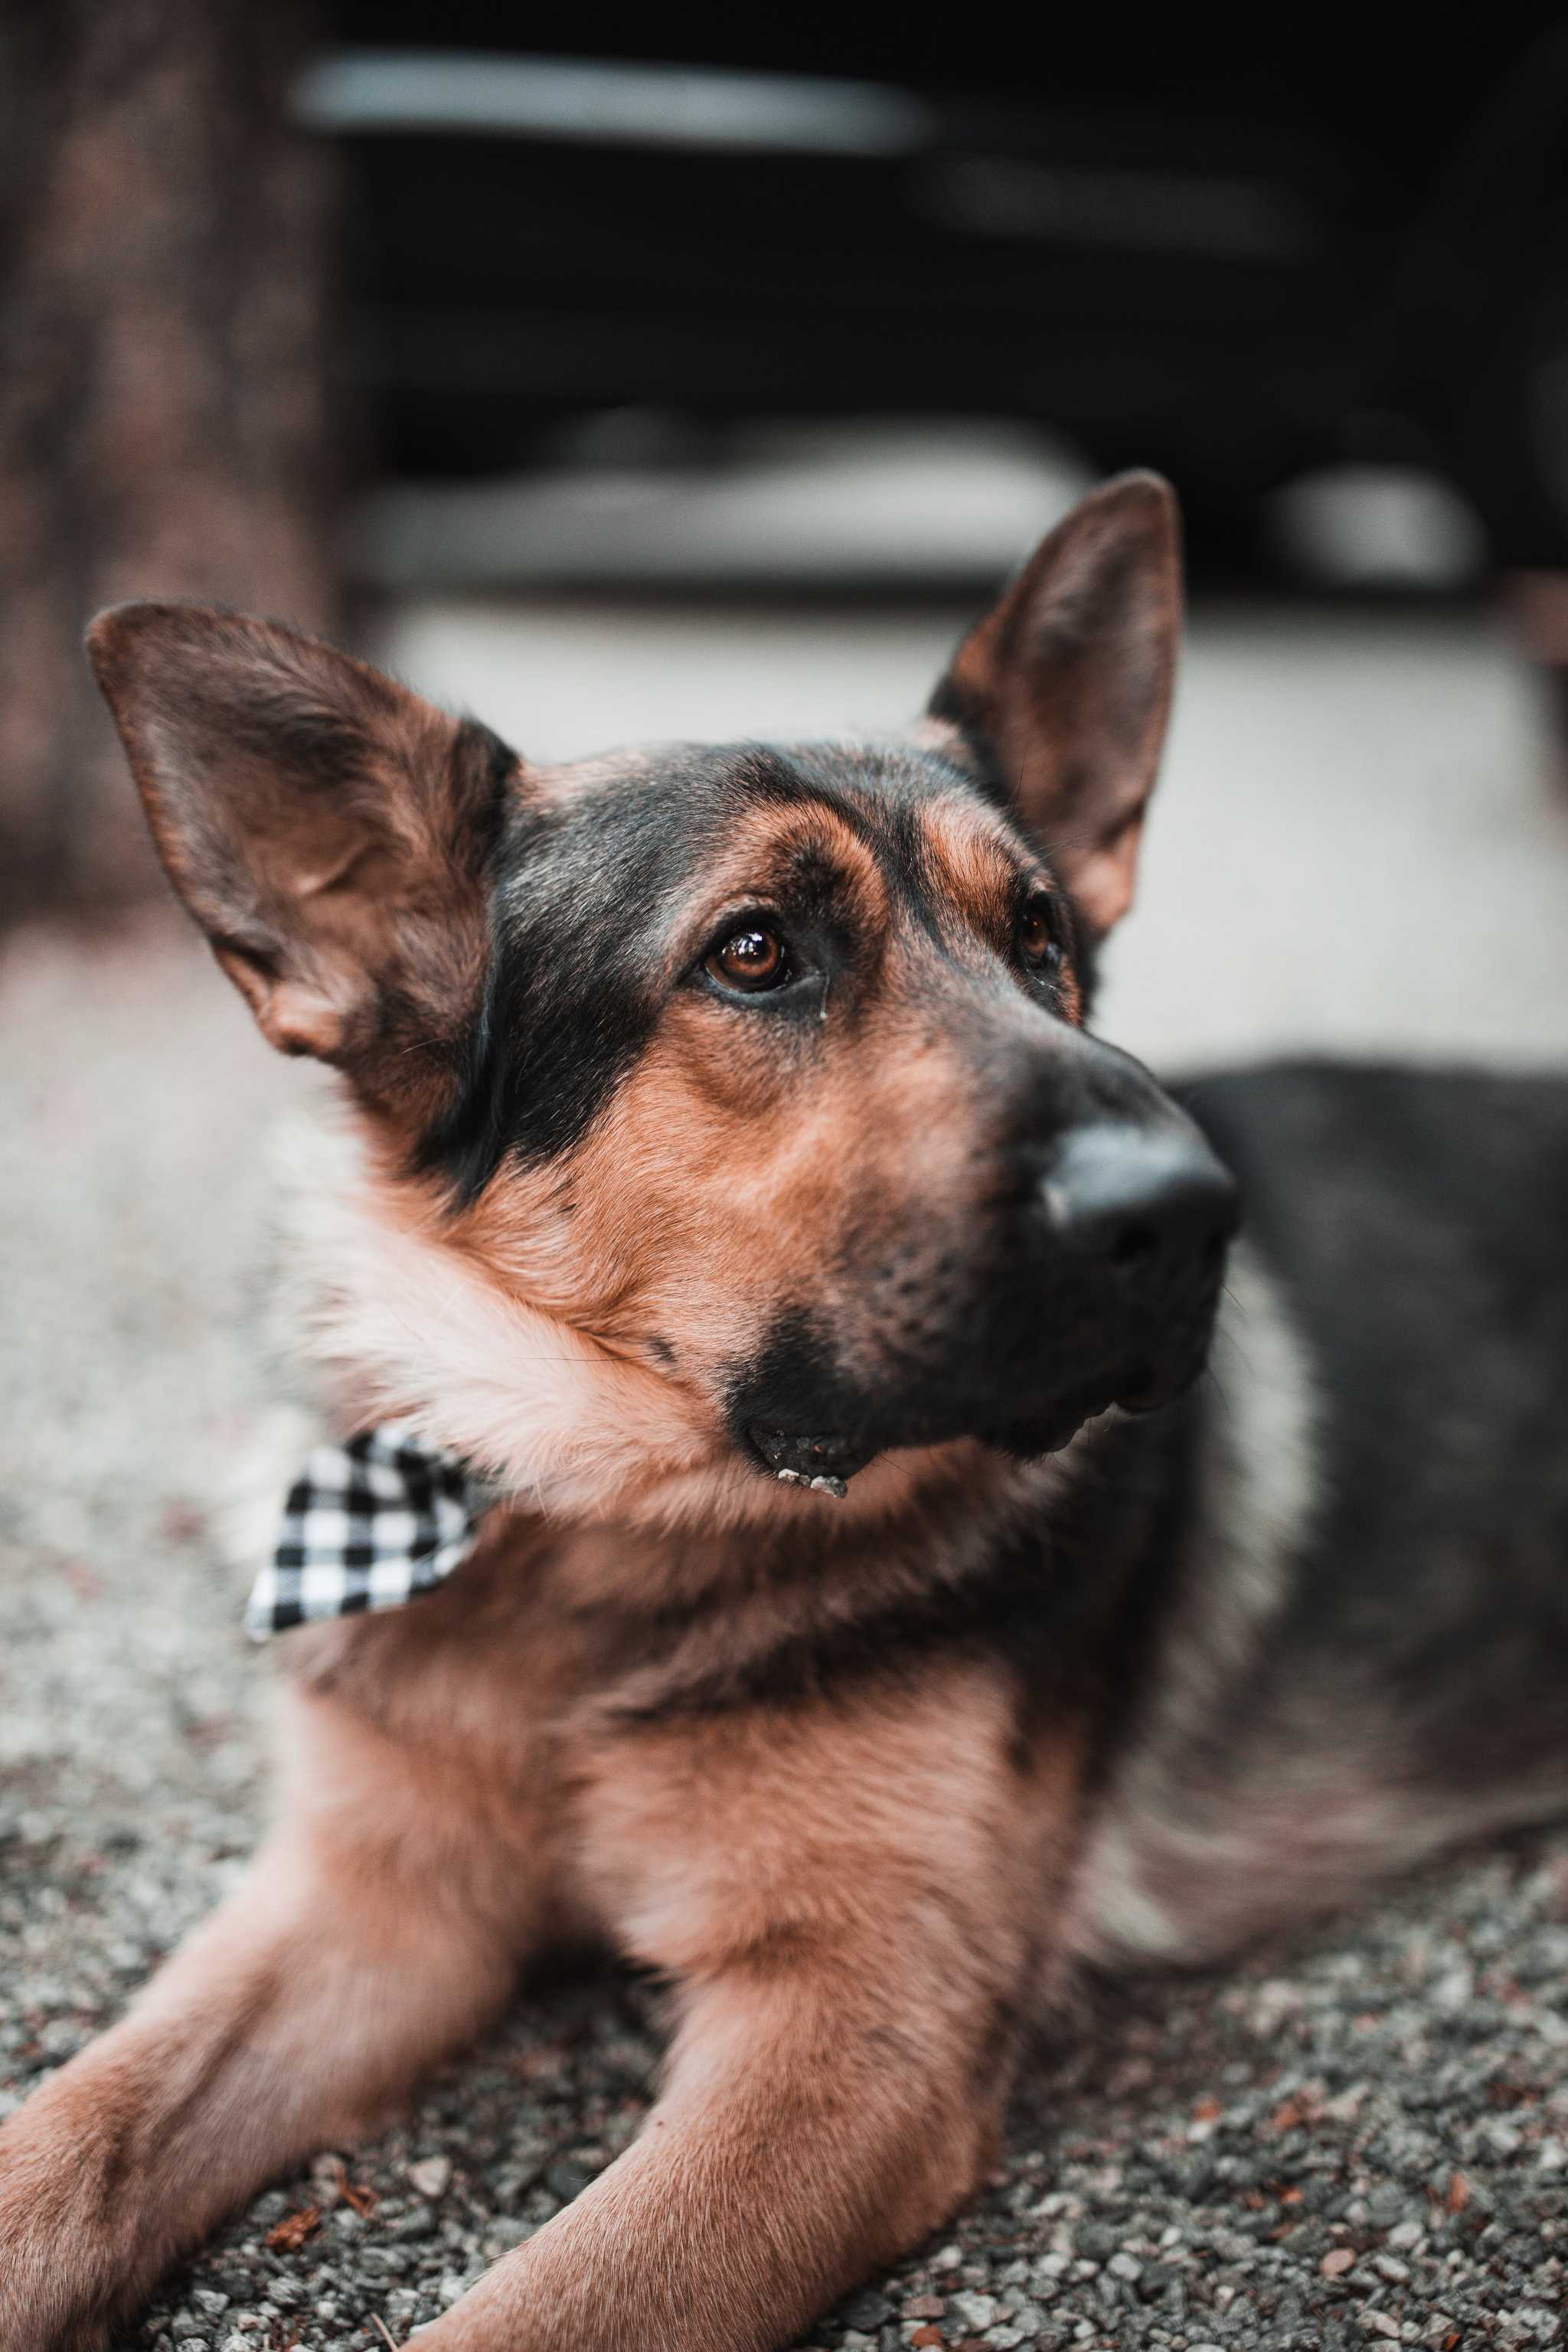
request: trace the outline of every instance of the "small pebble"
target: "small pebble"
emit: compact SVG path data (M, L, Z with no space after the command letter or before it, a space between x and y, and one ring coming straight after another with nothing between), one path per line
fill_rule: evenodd
M998 2304L994 2296L981 2292L967 2290L959 2292L952 2299L954 2309L961 2319L970 2327L976 2330L988 2329L998 2317Z

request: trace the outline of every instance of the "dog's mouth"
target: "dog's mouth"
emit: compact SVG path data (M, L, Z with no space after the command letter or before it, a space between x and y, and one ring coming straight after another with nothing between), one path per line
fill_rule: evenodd
M781 1483L804 1487L843 1499L850 1478L868 1465L880 1448L838 1433L822 1432L802 1434L752 1423L746 1433L762 1465Z
M1016 1422L983 1429L973 1425L925 1427L874 1438L817 1429L806 1433L756 1423L749 1423L744 1433L758 1465L781 1483L842 1499L853 1476L885 1451L900 1446L936 1444L960 1437L977 1437L1022 1460L1063 1451L1091 1421L1115 1402L1132 1412L1146 1412L1167 1401L1170 1391L1142 1361L1121 1379L1079 1390Z

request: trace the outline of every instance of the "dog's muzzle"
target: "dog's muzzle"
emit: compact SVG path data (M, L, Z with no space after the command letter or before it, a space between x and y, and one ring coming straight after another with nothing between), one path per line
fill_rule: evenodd
M938 1254L943 1272L898 1329L884 1371L876 1361L888 1291L867 1287L864 1330L807 1323L797 1309L740 1372L732 1393L731 1430L756 1465L784 1483L841 1496L853 1475L882 1451L973 1436L1021 1457L1058 1452L1111 1404L1143 1412L1171 1402L1194 1380L1205 1360L1227 1246L1238 1221L1236 1186L1197 1128L1151 1084L1152 1115L1081 1120L1054 1136L1014 1145L1001 1193L973 1211L969 1250ZM921 1255L914 1241L907 1260L891 1259L879 1276L901 1300Z

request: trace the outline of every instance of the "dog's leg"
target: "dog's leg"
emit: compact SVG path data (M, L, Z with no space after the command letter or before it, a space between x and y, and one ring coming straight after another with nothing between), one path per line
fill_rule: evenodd
M419 2352L754 2352L785 2344L843 2292L948 2219L994 2161L1014 2060L1067 1851L1080 1765L1075 1731L1026 1736L1005 1678L963 1663L859 1705L784 1706L649 1729L609 1756L584 1807L632 1952L680 1984L683 2002L664 2088L636 2144L542 2231L502 2261L419 2341Z
M0 2352L86 2352L150 2290L163 2268L269 2178L307 2154L356 2134L423 2067L468 2037L506 1996L525 1936L511 1907L529 1897L514 1858L508 1855L504 1902L487 1885L476 1829L404 1752L312 1704L305 1771L317 1779L316 1801L296 1801L237 1892L163 1969L124 2020L61 2070L0 2131Z
M932 1982L906 2011L880 1988L907 1973L884 1951L816 1964L791 1957L739 1969L693 1994L672 2054L666 2086L637 2142L540 2234L495 2266L444 2319L417 2339L423 2352L761 2352L789 2341L839 2294L935 2229L973 2192L994 2159L1013 2055L977 1986L971 2003L951 1981L940 1993Z

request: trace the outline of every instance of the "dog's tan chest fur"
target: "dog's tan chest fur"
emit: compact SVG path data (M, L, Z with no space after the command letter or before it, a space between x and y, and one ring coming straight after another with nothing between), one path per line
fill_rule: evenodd
M599 1588L612 1545L622 1588L636 1587L640 1543L646 1586L671 1574L664 1547L631 1535L548 1537L524 1520L497 1531L454 1586L402 1612L308 1631L293 1638L284 1701L292 1720L283 1748L298 1801L360 1818L472 1887L476 1900L505 1916L509 1857L526 1855L528 1930L593 1936L640 1962L679 1976L853 1932L938 1940L938 1921L986 1920L1005 1976L1059 1881L1070 1838L1078 1739L1066 1722L1022 1728L1022 1696L994 1663L947 1654L779 1699L719 1704L710 1696L717 1645L710 1609L629 1613L584 1600ZM764 1640L788 1609L796 1639L808 1601L763 1594L736 1604L729 1653Z

